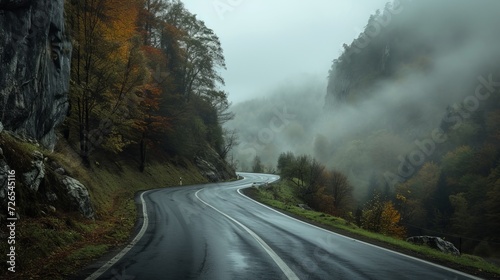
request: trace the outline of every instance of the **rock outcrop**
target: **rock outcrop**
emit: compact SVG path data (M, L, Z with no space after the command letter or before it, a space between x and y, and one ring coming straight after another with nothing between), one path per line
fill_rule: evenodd
M56 139L54 129L65 118L68 108L68 97L70 69L71 45L65 31L64 24L64 0L43 1L21 0L0 0L0 120L6 129L28 138L35 139L48 149L53 149Z
M406 241L412 243L420 245L425 245L430 247L441 251L442 252L451 254L456 255L460 255L460 251L450 242L443 240L442 238L430 236L414 236L406 239Z
M207 178L210 182L216 182L228 180L232 178L236 178L236 174L234 170L211 148L207 147L204 153L196 158L195 161L196 164L203 176Z
M8 186L7 182L8 178L8 173L10 169L9 165L5 162L5 160L0 158L0 201L3 202L6 200L7 195L8 191ZM1 155L0 155L1 158L3 156Z
M77 180L73 178L68 176L64 176L62 182L66 189L71 199L71 203L79 209L77 210L87 218L92 219L94 216L94 210L92 206L89 193L86 187L81 183Z
M89 219L93 219L95 214L88 190L84 185L77 180L69 176L65 175L66 171L53 161L46 164L47 158L40 152L35 150L26 161L32 163L22 168L15 168L17 174L19 174L19 184L16 184L16 193L23 196L26 201L30 201L32 207L27 211L28 215L36 215L42 205L44 209L56 206L69 211L78 211L84 216ZM9 164L9 159L3 153L2 147L0 147L0 205L5 208L7 204L8 184L9 172L14 166ZM12 158L12 151L10 151L10 163L15 162ZM48 213L56 212L49 209ZM3 146L8 152L9 148Z
M36 150L33 154L32 168L29 172L23 173L23 177L25 185L33 192L37 192L41 183L45 176L45 169L44 158L43 154L37 151Z

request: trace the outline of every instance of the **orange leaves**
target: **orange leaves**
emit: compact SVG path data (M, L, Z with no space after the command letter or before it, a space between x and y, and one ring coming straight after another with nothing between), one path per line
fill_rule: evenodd
M165 56L162 50L152 46L147 46L147 45L142 47L143 51L148 59L152 62L158 63L162 64L166 62L165 60L166 60Z
M166 117L161 115L159 111L162 91L157 85L149 83L144 85L141 90L140 112L141 112L140 116L137 116L135 121L136 127L140 132L145 132L149 135L153 133L157 133L171 129L171 124L170 119Z
M136 28L138 13L137 0L128 0L124 1L118 0L108 0L106 4L106 14L108 21L104 26L104 36L107 41L112 42L118 45L118 50L115 54L124 59L126 58L131 47L130 42L133 37L137 35Z
M400 238L402 238L405 236L406 232L405 228L399 224L401 218L400 214L391 201L381 201L379 196L377 195L367 206L363 212L362 216L363 224L363 228L376 232Z
M145 85L144 85L142 90L143 94L141 103L144 108L149 111L150 110L159 110L159 102L162 91L159 87L150 83Z
M392 202L389 201L384 203L380 221L381 227L381 231L382 233L401 238L405 237L405 228L399 224L401 217L400 213L396 210Z

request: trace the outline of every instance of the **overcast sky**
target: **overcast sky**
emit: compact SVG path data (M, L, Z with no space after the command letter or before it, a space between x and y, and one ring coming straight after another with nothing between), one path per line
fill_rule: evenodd
M369 15L377 9L383 9L387 0L316 0L312 1L298 0L183 0L187 8L200 19L219 36L225 54L227 70L221 73L226 82L225 90L229 92L229 100L235 103L261 96L289 80L295 80L302 75L307 74L319 75L326 78L332 60L339 56L343 43L349 43L361 33L367 23Z

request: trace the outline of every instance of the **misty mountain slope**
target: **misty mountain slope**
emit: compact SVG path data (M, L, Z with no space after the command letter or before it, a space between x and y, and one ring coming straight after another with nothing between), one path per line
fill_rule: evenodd
M500 3L488 0L476 1L463 0L457 1L397 1L401 4L389 4L382 10L371 16L364 31L349 45L345 43L343 53L334 61L330 72L326 103L330 107L343 102L354 102L385 90L378 83L385 80L393 81L420 73L425 74L421 78L422 85L416 87L426 92L432 88L421 88L425 82L437 89L443 82L453 80L453 84L463 89L471 78L473 79L482 71L487 71L498 62L498 52L499 37L495 27L499 25L498 11Z
M234 105L231 110L236 113L234 119L227 123L226 128L237 130L240 144L233 152L233 156L237 161L241 170L248 170L254 157L258 154L268 167L274 166L278 156L283 151L293 150L305 153L309 152L309 145L304 144L313 142L315 135L314 124L317 120L323 104L325 81L309 76L301 76L293 81L289 81L273 90L264 98L251 100Z
M326 127L334 129L328 134L347 139L355 137L372 145L377 142L373 131L383 130L391 135L392 142L387 139L371 150L384 151L389 145L391 152L381 153L371 161L361 160L369 165L379 167L378 173L393 169L398 166L399 156L409 153L416 140L430 136L435 129L445 128L446 124L455 125L455 118L446 118L446 110L461 112L450 107L460 108L459 104L475 96L477 87L500 67L500 38L495 27L500 25L500 19L497 15L500 5L498 1L452 1L403 1L397 6L388 4L384 10L370 17L364 33L350 45L344 45L344 52L333 63L330 73L325 107L334 113ZM357 122L343 122L346 118ZM371 167L369 173L377 168Z
M481 240L489 242L486 247L499 251L500 203L500 36L496 28L500 25L500 2L496 1L401 1L399 5L388 4L383 11L371 16L363 34L349 45L345 44L343 53L335 60L329 73L324 102L318 102L312 94L321 83L304 82L302 86L290 85L290 89L269 95L266 99L249 101L233 107L236 117L230 125L239 129L241 143L233 152L241 170L248 170L254 157L259 155L266 166L275 167L278 154L286 151L313 156L329 168L336 169L349 176L358 206L363 206L377 190L397 204L405 225L410 233L427 234L459 232L464 239L464 251L476 252ZM275 107L286 106L294 116L278 129L273 125ZM404 203L397 199L404 198Z
M400 6L389 8L370 18L363 36L367 42L362 44L358 37L333 64L329 76L325 108L327 112L323 112L321 104L310 96L310 92L318 89L317 85L302 84L300 91L296 86L290 85L288 90L277 90L282 97L276 97L272 94L263 100L256 100L233 106L236 118L228 127L239 127L241 144L234 154L244 168L257 153L267 165L275 165L275 155L288 150L314 155L330 165L351 172L365 168L348 168L351 164L340 159L344 157L353 160L348 151L362 142L384 155L373 155L375 162L359 159L380 173L392 169L399 164L398 156L410 152L418 137L427 137L435 129L440 127L448 107L459 104L469 95L474 95L480 77L486 79L500 63L500 39L494 26L500 26L500 21L495 14L500 4L494 1L483 1L489 5L477 5L471 1L444 1L437 3L426 1L404 1ZM267 133L274 114L274 105L282 104L299 116L286 124L285 129ZM362 176L364 183L368 182L367 176ZM369 33L372 29L380 31Z

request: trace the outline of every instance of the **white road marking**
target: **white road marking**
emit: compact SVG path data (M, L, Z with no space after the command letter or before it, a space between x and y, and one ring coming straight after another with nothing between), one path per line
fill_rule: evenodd
M114 257L101 267L88 277L87 276L86 280L95 280L103 274L110 268L115 264L126 254L127 254L130 249L142 238L146 231L148 226L148 219L146 203L143 197L145 193L150 192L148 191L141 193L140 199L142 204L143 210L143 223L140 231L130 243L121 251Z
M197 194L204 189L199 189L195 194L198 200L199 200L203 203L209 207L213 209L233 222L238 225L250 234L261 246L274 261L279 267L285 275L289 280L298 280L299 278L275 252L271 249L269 245L264 242L257 234L233 218L204 201Z
M241 188L237 190L240 195L247 199L281 215L298 222L306 225L337 236L347 239L351 240L355 240L363 244L383 250L392 253L420 262L436 267L458 274L468 278L478 280L482 280L482 279L466 273L446 267L417 258L394 251L368 243L355 239L336 233L314 225L310 224L287 215L270 207L250 198L247 196L241 193Z

